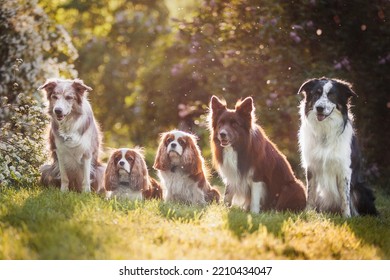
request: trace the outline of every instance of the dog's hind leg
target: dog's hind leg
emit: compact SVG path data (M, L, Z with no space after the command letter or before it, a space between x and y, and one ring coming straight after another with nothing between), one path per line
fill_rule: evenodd
M104 175L106 167L102 165L97 165L95 169L94 175L93 179L91 183L93 191L94 191L97 193L103 193L104 191L104 185L103 187L104 179Z
M274 208L279 211L283 211L287 210L294 211L300 211L305 209L306 205L306 196L305 189L302 183L298 179L297 181L291 182L281 188L281 192L277 196L277 202Z

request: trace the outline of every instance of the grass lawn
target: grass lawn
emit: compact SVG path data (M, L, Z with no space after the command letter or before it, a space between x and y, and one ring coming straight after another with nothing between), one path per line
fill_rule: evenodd
M214 204L205 208L190 207L178 204L169 204L158 201L135 202L111 200L107 201L94 194L62 193L58 190L38 188L13 190L2 188L0 192L0 259L191 259L213 260L218 259L390 259L390 194L382 190L377 190L377 205L381 213L380 217L357 217L346 219L336 216L306 211L298 214L270 212L255 215L236 209Z

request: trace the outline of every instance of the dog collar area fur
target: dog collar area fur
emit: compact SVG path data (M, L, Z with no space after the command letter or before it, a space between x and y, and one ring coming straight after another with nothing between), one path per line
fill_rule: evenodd
M184 166L172 166L170 170L173 174L174 173L179 170L182 169L184 169Z
M60 135L60 136L63 140L65 142L71 141L72 140L72 136L66 135Z
M128 188L133 191L142 191L136 187L138 186L136 186L132 185L130 182L126 181L120 181L119 184L120 187L123 187Z

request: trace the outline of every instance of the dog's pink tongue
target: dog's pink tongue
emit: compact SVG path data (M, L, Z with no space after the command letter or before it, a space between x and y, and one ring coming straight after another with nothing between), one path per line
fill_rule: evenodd
M323 121L324 120L326 116L322 114L317 114L317 120L319 121Z

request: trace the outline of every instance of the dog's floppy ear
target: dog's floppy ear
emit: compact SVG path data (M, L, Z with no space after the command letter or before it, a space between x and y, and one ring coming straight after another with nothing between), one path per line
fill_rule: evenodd
M83 95L85 91L92 91L92 88L86 85L85 85L83 81L79 79L74 79L73 82L72 86L75 90L76 93L80 95Z
M39 87L38 90L45 90L47 94L47 97L50 97L54 90L57 85L57 80L55 79L47 79L44 84Z
M203 167L203 161L199 147L197 145L197 141L195 136L192 135L186 136L186 138L187 146L183 153L182 158L184 164L183 168L185 172L187 172L192 175L196 175L202 173Z
M114 158L114 153L112 153L108 161L107 166L105 171L104 182L104 187L106 191L111 191L116 187L118 179L118 177L116 173L116 170Z
M253 101L252 97L246 97L244 100L240 101L237 102L235 108L237 112L245 117L247 117L251 118L253 113L254 113L255 107L254 109Z
M313 87L319 80L317 79L311 79L304 82L299 89L297 94L302 94L306 97L307 95Z
M167 152L167 148L165 144L166 137L169 135L166 133L162 133L160 139L160 143L157 151L153 168L157 170L166 171L170 169L169 164Z
M148 191L149 187L149 176L147 166L143 156L138 151L134 150L133 149L134 155L134 161L132 170L130 176L132 184L136 185L137 189L140 190L144 191Z

